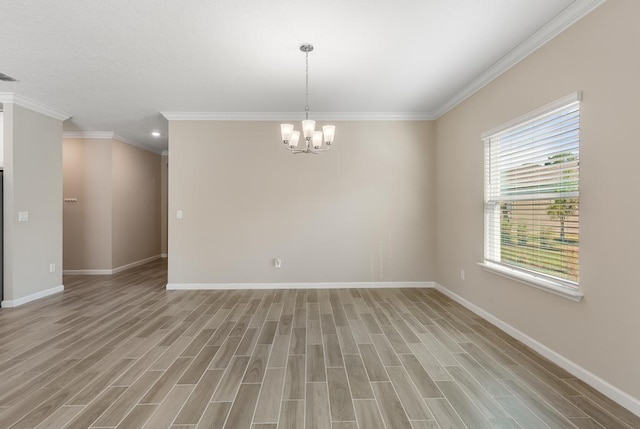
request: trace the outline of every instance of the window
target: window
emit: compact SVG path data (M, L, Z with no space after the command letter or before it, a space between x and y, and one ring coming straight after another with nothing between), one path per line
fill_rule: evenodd
M579 146L580 124L580 94L576 93L483 135L485 146L485 261L483 266L499 273L578 299L582 296L578 291L579 275Z

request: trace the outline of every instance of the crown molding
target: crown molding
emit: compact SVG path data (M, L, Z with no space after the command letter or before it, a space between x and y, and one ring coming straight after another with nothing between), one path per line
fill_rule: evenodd
M156 154L161 154L162 150L155 149L131 139L119 135L112 131L67 131L63 133L63 138L70 139L102 139L115 140Z
M39 113L57 120L64 121L70 118L71 115L25 97L11 92L7 92L5 93L0 93L0 103L5 104L15 104L35 112Z
M528 122L540 116L562 108L566 108L570 104L582 101L582 91L578 90L527 113L506 122L482 133L481 138L482 140L486 140L495 136L496 134L503 133L526 122Z
M350 121L427 121L439 118L528 56L605 2L607 0L576 0L531 36L458 92L434 112L313 112L314 119L321 120ZM269 121L300 120L304 117L302 112L160 112L168 121ZM0 93L0 104L13 103L28 109L62 121L69 119L71 115L11 92ZM114 134L112 138L155 153L161 152L139 143ZM85 137L89 138L103 138L101 137Z
M576 0L531 36L465 87L446 102L434 113L436 119L445 114L472 95L531 54L605 2L607 0Z
M354 121L421 121L436 120L504 73L605 2L607 0L576 0L532 35L448 100L434 112L312 112L313 118L317 120ZM270 121L299 120L303 119L303 112L160 112L168 121Z
M63 134L63 138L74 139L72 138L95 139L114 139L114 131L64 131Z
M113 139L118 141L138 148L144 150L157 154L161 154L162 150L153 148L144 144L119 135L118 134L114 134Z
M304 119L304 112L160 112L168 121L269 121L300 120ZM436 119L435 115L431 113L393 112L312 112L312 117L316 120L353 121L423 121Z

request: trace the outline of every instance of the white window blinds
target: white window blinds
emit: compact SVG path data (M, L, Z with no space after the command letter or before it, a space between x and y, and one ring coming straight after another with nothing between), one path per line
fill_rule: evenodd
M576 99L524 120L504 130L485 136L485 260L536 275L561 280L577 286L579 278L579 145L580 123L579 98Z

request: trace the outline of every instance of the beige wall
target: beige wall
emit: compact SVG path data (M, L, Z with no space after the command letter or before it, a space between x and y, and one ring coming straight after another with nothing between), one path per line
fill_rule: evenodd
M112 236L111 232L112 216L112 185L111 181L112 161L111 153L112 139L65 139L63 143L64 198L78 198L77 202L64 202L64 270L107 270L112 268Z
M7 102L3 107L4 111L4 300L15 300L62 285L61 269L62 265L62 122ZM29 222L18 222L18 211L29 211ZM56 271L50 272L49 265L55 263Z
M638 255L640 199L636 198L640 175L637 162L640 157L636 122L639 115L640 40L637 19L640 14L640 2L633 0L609 1L443 117L436 123L437 155L437 281L465 299L503 320L536 340L636 398L640 398L640 373L638 366L640 344L638 340L640 290L635 269ZM482 132L563 96L575 90L584 90L584 100L581 106L581 262L580 285L585 295L583 302L575 303L484 271L476 265L483 257L483 146L480 136ZM466 281L459 280L460 269L466 269Z
M161 196L160 194L161 202L161 229L160 233L161 239L161 255L166 256L168 252L168 176L168 155L162 155L161 160Z
M170 162L169 169L169 283L206 283L428 281L434 279L434 155L433 124L428 122L337 122L336 143L331 151L318 155L294 155L286 151L279 139L279 122L259 122L171 121L169 125ZM283 267L276 270L271 263L274 257L282 257ZM176 220L176 210L182 210L185 218Z
M160 169L160 155L137 148L119 141L113 141L112 149L113 153L112 165L113 205L112 209L113 217L112 242L113 246L113 266L116 268L159 255L161 250L160 239L160 194L161 190Z
M112 270L149 258L160 255L160 155L112 139L65 139L64 144L64 191L67 198L78 198L78 203L65 203L64 236L64 267L65 271Z

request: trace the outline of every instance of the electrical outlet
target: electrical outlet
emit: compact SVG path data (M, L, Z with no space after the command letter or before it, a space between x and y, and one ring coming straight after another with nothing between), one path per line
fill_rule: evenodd
M51 263L50 266L50 272L55 272L55 263Z
M274 264L275 268L281 268L282 266L282 260L279 258L275 258L274 260Z
M25 212L18 212L18 221L21 222L28 222L29 220L29 215L28 211L23 211Z
M462 268L460 271L460 278L461 280L465 280L465 272Z
M178 219L182 219L183 217L183 211L181 210L177 210L176 214L176 218Z

